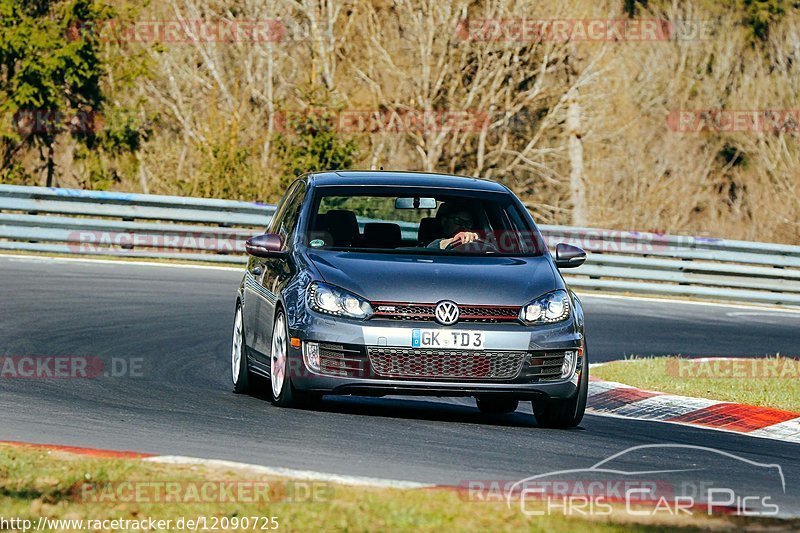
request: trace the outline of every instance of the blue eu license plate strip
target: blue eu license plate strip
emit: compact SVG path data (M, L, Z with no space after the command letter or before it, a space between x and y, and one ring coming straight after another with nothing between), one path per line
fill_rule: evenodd
M413 348L417 348L421 347L421 330L419 329L413 329L412 332L412 346Z

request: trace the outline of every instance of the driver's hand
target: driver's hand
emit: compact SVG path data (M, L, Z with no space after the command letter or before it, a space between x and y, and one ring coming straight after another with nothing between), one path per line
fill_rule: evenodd
M444 249L450 246L462 244L467 244L473 242L479 238L478 234L473 232L459 232L453 237L449 239L443 239L440 243L440 249Z

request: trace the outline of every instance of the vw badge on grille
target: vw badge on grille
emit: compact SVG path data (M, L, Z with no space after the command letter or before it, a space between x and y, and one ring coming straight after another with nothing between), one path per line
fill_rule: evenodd
M435 317L438 322L444 325L454 325L458 320L460 313L458 306L453 301L442 301L437 304L435 308Z

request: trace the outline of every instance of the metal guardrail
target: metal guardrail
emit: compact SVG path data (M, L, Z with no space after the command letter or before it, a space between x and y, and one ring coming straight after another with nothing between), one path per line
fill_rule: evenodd
M235 264L244 263L244 239L264 230L276 207L270 205L226 200L0 185L0 249L47 253L169 259ZM540 229L551 248L560 241L580 246L590 253L586 264L577 269L563 271L574 288L644 294L674 295L800 306L800 246L625 231L541 225Z
M2 185L0 189L0 240L0 249L49 253L116 256L241 264L244 259L244 240L265 228L275 210L273 205L225 200L34 187Z

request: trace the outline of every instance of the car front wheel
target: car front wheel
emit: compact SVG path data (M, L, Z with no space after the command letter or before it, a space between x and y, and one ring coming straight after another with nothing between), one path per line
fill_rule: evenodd
M311 406L319 400L319 396L296 390L293 386L291 381L288 349L289 345L289 338L285 313L279 309L274 321L270 357L270 378L272 393L272 400L275 405L282 407L298 407Z
M251 378L246 353L246 347L244 343L244 335L241 304L237 303L232 337L231 360L231 374L235 393L247 393L249 389L249 385Z

